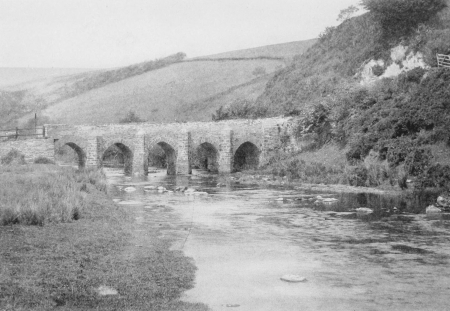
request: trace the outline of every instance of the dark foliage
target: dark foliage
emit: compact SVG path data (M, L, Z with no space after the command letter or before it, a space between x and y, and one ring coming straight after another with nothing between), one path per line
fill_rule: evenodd
M264 108L255 106L253 102L246 100L239 99L234 101L234 102L227 106L222 106L216 110L216 113L212 115L212 120L215 121L234 119L249 118L259 118L265 116L267 110Z
M428 21L447 6L446 0L363 0L362 3L363 7L374 14L375 18L381 22L385 36L391 37L391 38L409 34L410 32L420 24Z
M35 165L36 164L55 164L55 162L54 161L50 159L45 157L40 156L38 157L34 160Z
M450 166L446 165L436 164L427 169L423 174L421 174L417 180L417 189L423 189L429 187L434 187L444 189L448 191L450 190Z
M145 122L145 120L141 119L136 113L135 111L131 110L130 110L125 117L119 120L119 123L134 123Z

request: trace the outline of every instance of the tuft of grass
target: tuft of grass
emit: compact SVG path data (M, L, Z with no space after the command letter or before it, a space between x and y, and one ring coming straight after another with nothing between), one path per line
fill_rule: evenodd
M13 224L36 225L43 225L47 223L70 222L80 218L86 208L86 194L81 191L82 185L89 184L99 191L106 191L106 185L104 176L102 172L95 170L85 170L61 169L55 166L49 165L30 166L23 167L13 166L0 168L0 173L2 177L0 181L0 222L2 225Z
M7 154L0 158L0 163L4 165L19 164L25 164L25 156L18 150L14 148L7 153Z

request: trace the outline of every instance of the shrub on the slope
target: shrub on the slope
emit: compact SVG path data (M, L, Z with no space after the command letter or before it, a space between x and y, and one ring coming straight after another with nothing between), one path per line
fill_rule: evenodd
M420 24L428 21L432 18L436 16L436 14L447 6L446 0L363 0L362 3L363 7L374 14L375 18L381 23L385 35L392 37L397 37L408 34Z

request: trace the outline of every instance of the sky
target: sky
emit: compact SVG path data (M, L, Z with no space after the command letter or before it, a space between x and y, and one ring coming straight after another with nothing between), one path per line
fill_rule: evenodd
M164 57L179 52L184 52L189 57L203 56L236 50L268 45L316 38L326 27L340 24L336 20L340 11L351 5L358 4L361 0L150 0L0 0L0 67L61 68L107 68L123 66Z

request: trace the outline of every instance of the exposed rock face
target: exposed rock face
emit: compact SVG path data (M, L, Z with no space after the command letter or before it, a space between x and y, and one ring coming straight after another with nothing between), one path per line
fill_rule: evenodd
M425 68L425 69L430 67L425 63L422 53L419 52L415 53L411 52L407 54L408 47L400 45L391 50L391 59L392 63L386 67L385 61L381 60L370 60L363 68L361 74L361 84L366 85L380 79L390 77L394 77L402 73L418 67ZM384 68L384 72L380 75L373 72L376 67L380 67Z

